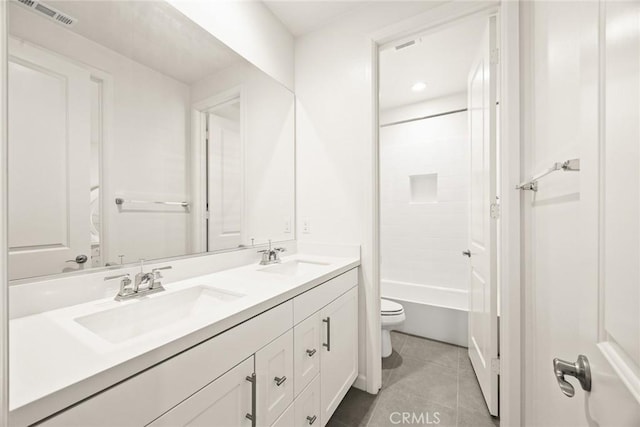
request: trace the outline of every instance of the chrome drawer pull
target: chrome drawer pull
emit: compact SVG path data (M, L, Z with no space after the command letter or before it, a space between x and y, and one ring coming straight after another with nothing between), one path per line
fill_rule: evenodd
M275 377L274 380L277 386L281 386L287 379L287 377L285 376L281 377Z
M316 415L312 416L314 417L308 416L305 418L308 420L308 424L311 425L316 421L317 417Z
M257 393L256 386L256 375L254 372L251 376L247 376L246 379L247 381L251 382L252 386L251 396L252 400L251 405L251 413L248 413L244 416L251 421L252 427L256 427L256 391Z
M322 320L322 322L326 323L327 327L327 342L322 344L323 346L327 348L327 352L331 350L331 330L330 317L326 317L328 318Z
M316 353L316 349L307 349L306 352L309 357L311 357Z

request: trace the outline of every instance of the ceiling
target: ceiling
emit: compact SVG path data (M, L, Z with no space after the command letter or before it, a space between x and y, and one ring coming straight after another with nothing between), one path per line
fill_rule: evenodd
M349 0L343 1L327 1L263 0L264 3L272 12L295 37L300 36L320 28L342 15L378 2L372 1L353 1Z
M436 98L466 91L468 74L477 52L486 22L486 17L476 17L467 19L456 25L448 26L438 31L416 38L417 44L398 50L392 47L381 52L380 57L380 106L382 110ZM426 90L416 93L410 89L417 82L426 82Z
M73 0L44 0L44 4L51 6L77 19L77 24L67 29L138 62L185 83L190 84L242 60L242 58L202 28L184 16L168 3L151 1ZM10 14L26 14L24 22L44 28L48 25L57 25L40 16L38 12L33 12L11 2Z

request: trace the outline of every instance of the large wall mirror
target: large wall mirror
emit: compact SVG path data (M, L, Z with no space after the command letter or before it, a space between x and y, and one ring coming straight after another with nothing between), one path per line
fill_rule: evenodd
M12 0L9 5L9 276L15 280L128 264L141 259L151 260L248 247L260 244L294 239L294 95L163 1L104 1Z

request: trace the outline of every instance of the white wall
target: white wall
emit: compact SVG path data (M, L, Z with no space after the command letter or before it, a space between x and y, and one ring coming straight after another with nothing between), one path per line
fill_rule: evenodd
M282 24L263 3L256 1L244 1L222 0L207 1L199 0L167 0L175 7L191 19L250 62L289 88L293 90L294 46L293 37Z
M105 208L109 252L101 255L104 262L119 262L118 255L125 255L124 262L133 262L140 258L154 259L186 254L188 247L188 216L183 208L156 209L152 212L128 211L120 212L114 202L115 197L148 200L188 200L187 181L190 93L187 85L153 70L16 6L11 8L10 33L16 36L107 74L113 82L112 121L107 124L108 138L103 156L107 172L103 187L106 204Z
M468 290L469 273L468 260L460 255L468 246L469 153L467 112L453 114L384 127L380 131L380 176L381 274L382 280L400 281L419 285ZM392 116L399 121L464 108L466 104L466 92L443 99L439 99L382 112L381 123L388 123L387 117ZM410 175L437 174L436 202L431 203L415 203L411 202ZM386 291L383 285L382 291L383 297Z
M191 97L195 103L226 91L230 88L242 86L244 109L243 125L245 149L244 164L244 192L245 218L243 232L244 244L250 245L252 237L257 245L271 239L275 242L294 239L294 235L295 151L294 131L295 109L294 94L249 63L241 62L191 85ZM290 225L289 232L285 232L285 222L288 218Z
M375 359L365 345L377 346L379 342L379 312L366 307L379 307L377 283L372 283L371 275L376 267L373 257L372 239L374 216L372 205L373 190L372 147L374 132L375 103L372 62L374 57L372 33L384 27L415 15L438 5L428 2L377 4L355 13L345 15L336 23L296 39L295 60L297 169L297 223L302 224L304 219L309 219L311 228L309 234L299 233L300 242L362 243L362 273L359 299L360 309L360 352L359 357L360 379L357 384L363 388L366 374L379 375L380 361ZM375 393L380 384L378 379L367 382L367 391Z

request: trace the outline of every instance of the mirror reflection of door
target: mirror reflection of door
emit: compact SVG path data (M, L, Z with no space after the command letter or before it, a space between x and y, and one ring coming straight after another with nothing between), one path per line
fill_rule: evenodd
M89 221L90 174L91 140L91 101L92 93L90 72L60 56L11 38L8 78L9 90L9 232L9 247L10 279L16 279L71 271L83 268L90 257L91 241Z
M206 113L207 125L207 208L208 213L207 230L207 250L212 251L241 246L242 240L243 188L243 151L242 146L240 96L216 106Z

